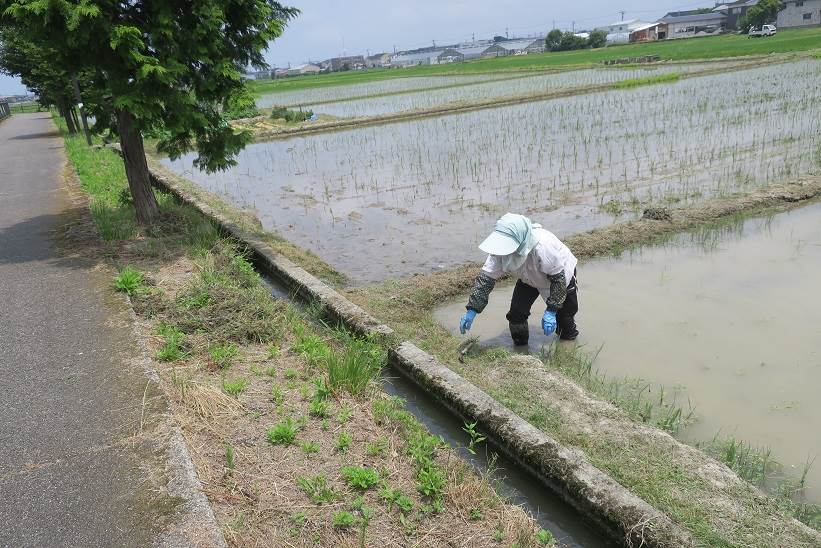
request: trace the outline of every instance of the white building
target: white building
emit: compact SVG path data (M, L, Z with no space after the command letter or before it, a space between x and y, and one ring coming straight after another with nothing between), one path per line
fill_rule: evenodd
M616 22L602 27L599 27L595 30L601 30L607 32L607 43L625 43L629 42L631 32L632 32L651 23L636 19L630 19Z
M318 65L310 64L302 64L288 69L288 75L290 76L310 74L315 74L320 73L321 69Z
M790 28L821 25L821 0L789 0L781 2L785 7L778 13L776 25L779 28Z
M443 49L429 50L421 52L411 53L401 53L394 55L390 58L390 65L396 67L407 67L421 65L439 64L438 57L445 50Z
M672 12L660 19L658 23L663 23L667 25L666 39L687 38L712 35L720 33L725 29L727 15L719 12L702 13Z

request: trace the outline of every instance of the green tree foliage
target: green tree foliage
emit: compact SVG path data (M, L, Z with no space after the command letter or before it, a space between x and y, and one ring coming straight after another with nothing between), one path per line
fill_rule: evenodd
M547 50L551 51L555 51L559 45L561 41L562 37L562 31L558 29L552 29L548 34L545 40L545 45Z
M607 32L602 30L595 30L590 33L588 40L588 46L591 48L598 48L605 47L607 39Z
M577 36L571 32L564 32L558 45L553 51L566 51L582 49L586 48L588 45L587 39Z
M759 3L751 7L743 18L739 22L739 28L746 32L752 27L760 28L762 25L772 23L777 19L778 12L784 7L780 0L760 0Z
M148 132L159 137L158 148L174 158L192 150L198 151L197 165L207 170L225 169L234 163L234 157L251 138L248 134L234 130L227 122L224 112L236 104L234 98L244 93L245 86L240 74L245 66L266 67L263 54L269 42L281 35L287 22L299 12L271 0L131 0L127 2L111 0L0 0L0 26L18 34L39 47L57 53L51 64L89 73L86 92L96 100L89 107L99 126L119 134L130 189L140 223L150 224L158 213L157 203L151 190L141 135Z

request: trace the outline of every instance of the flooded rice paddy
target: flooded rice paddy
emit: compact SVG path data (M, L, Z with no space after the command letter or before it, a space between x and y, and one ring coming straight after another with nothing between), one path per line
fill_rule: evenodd
M591 355L599 352L594 366L609 376L640 378L671 391L678 389L678 401L687 409L688 398L699 420L681 434L688 441L709 441L718 433L772 449L774 457L794 475L801 475L805 462L819 456L807 477L809 501L821 502L821 397L821 286L821 203L769 218L748 219L728 227L682 235L664 246L646 247L612 258L595 260L579 267L579 344ZM511 346L505 317L513 287L494 290L488 308L476 320L471 334L480 336L484 344ZM461 300L441 308L435 317L455 333L466 304ZM537 300L531 318L531 353L549 341L540 332L539 321L545 305Z
M568 89L608 84L631 79L651 77L677 72L682 73L702 71L708 68L716 68L738 66L737 62L731 63L690 64L640 67L627 69L613 68L605 68L578 70L476 83L469 85L422 92L418 91L395 95L316 105L307 107L319 113L340 117L350 117L371 116L430 108L448 104L556 92Z
M500 79L508 79L510 75L487 73L489 74L417 77L400 77L371 82L341 86L334 86L283 92L266 93L257 98L257 107L264 108L276 105L283 106L291 106L306 105L316 102L335 101L384 93L390 93L458 85L476 82L485 82Z
M636 216L646 204L681 205L820 170L821 119L815 115L821 95L821 61L805 61L684 80L677 83L598 93L378 126L371 126L251 145L238 156L238 165L226 172L207 174L193 167L193 154L168 163L171 168L238 206L254 210L265 227L314 252L358 283L446 268L477 259L475 245L498 216L510 210L527 214L562 236Z

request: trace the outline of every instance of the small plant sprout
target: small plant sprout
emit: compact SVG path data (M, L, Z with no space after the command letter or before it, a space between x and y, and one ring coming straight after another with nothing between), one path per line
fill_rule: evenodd
M469 519L472 521L478 521L482 519L484 517L482 512L480 508L474 508L470 510L469 515Z
M319 452L320 448L319 443L315 441L304 441L299 444L301 448L305 454L315 454Z
M271 398L274 404L278 407L282 405L284 401L284 396L282 391L280 387L274 384L271 391Z
M279 356L280 352L280 350L278 346L272 344L267 347L267 358L270 359L274 359Z
M159 334L163 337L164 343L156 355L157 359L164 362L172 362L177 361L185 357L187 353L183 350L183 346L185 337L184 333L175 327L167 324L161 324L158 330Z
M238 352L237 346L233 344L225 344L223 345L215 345L210 347L208 351L214 365L218 368L223 370L229 368Z
M346 432L341 432L337 438L335 446L335 449L342 452L347 451L352 441L352 438L350 434Z
M421 467L417 475L417 487L420 493L430 498L437 499L442 495L446 479L444 471L436 466Z
M371 457L378 456L383 456L386 454L388 447L388 441L386 437L380 436L376 441L370 442L366 445L366 454Z
M234 449L230 444L226 443L225 446L225 456L226 466L229 471L233 471L235 463Z
M352 418L353 414L353 410L346 405L344 405L338 413L337 418L338 422L343 424Z
M334 528L345 529L351 527L355 522L355 518L351 512L347 511L338 511L333 513L332 518L332 524Z
M290 514L290 521L296 525L300 527L305 524L307 517L305 511L298 511Z
M292 368L288 368L284 371L284 375L285 379L290 380L298 379L299 373L296 369Z
M379 481L379 475L376 469L357 466L346 466L341 469L342 477L350 487L361 490L366 490L376 485Z
M316 504L328 503L335 500L340 496L328 484L326 475L317 475L312 477L297 477L297 485L306 493L311 501Z
M546 546L552 546L555 542L554 538L551 532L544 529L540 529L536 534L536 538L539 543Z
M329 405L326 401L314 399L309 404L309 413L312 417L316 417L323 418L328 416L329 412Z
M467 448L466 448L471 454L476 455L475 446L485 441L487 439L482 435L476 431L476 422L473 423L465 423L462 429L467 433L470 438L469 444Z
M248 381L242 378L232 379L234 380L223 379L222 383L222 387L224 391L228 394L233 396L237 396L243 392L248 385Z
M292 418L288 417L273 427L268 429L266 433L266 436L269 442L275 445L290 445L294 443L298 429L297 425Z
M130 296L140 291L143 287L144 276L137 270L130 266L125 266L114 278L114 286L117 291L126 293Z

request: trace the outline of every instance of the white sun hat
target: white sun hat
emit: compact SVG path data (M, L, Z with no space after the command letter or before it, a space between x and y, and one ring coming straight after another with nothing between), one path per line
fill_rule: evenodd
M479 246L480 250L491 255L500 256L507 256L518 250L521 244L511 237L499 231L493 231Z

